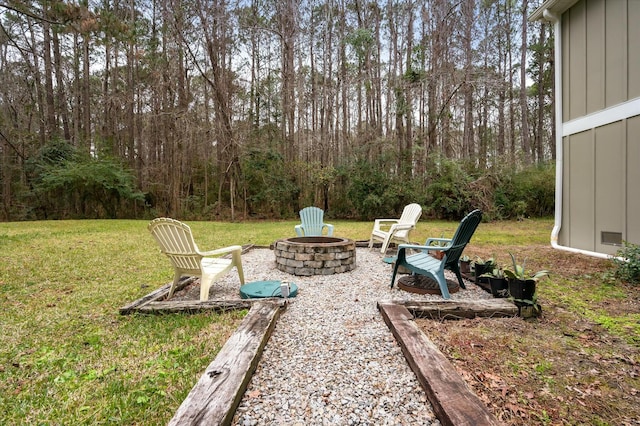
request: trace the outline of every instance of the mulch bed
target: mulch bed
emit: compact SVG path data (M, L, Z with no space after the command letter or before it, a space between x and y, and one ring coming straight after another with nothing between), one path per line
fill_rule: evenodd
M408 276L402 277L398 280L398 287L403 290L408 292L420 294L441 294L440 287L436 281L427 277L419 275L412 275ZM457 293L460 289L459 284L455 281L451 280L447 280L447 285L449 293Z

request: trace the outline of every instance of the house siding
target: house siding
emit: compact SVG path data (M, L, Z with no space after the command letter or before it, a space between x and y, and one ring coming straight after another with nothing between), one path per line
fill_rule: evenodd
M628 75L630 76L628 83L629 97L631 99L640 97L640 25L638 25L640 17L640 1L634 0L628 1L628 13L626 19L627 19L628 37L630 44L628 50L629 59L628 60L629 71Z
M621 103L640 96L640 54L638 40L640 40L640 26L634 25L640 18L640 2L636 0L582 0L562 15L563 79L565 83L563 90L564 105L563 118L565 122Z
M627 120L627 133L626 170L627 175L626 184L626 212L625 216L626 222L626 240L640 245L640 115Z
M567 241L560 241L565 245L586 250L593 250L595 237L594 230L594 214L595 194L594 185L595 161L593 136L591 131L587 131L565 138L565 159L570 164L582 164L586 167L568 167L568 179L564 181L565 189L564 193L567 201L567 208L564 217L571 226L563 226L561 237Z
M601 253L614 254L619 247L602 243L602 232L620 233L623 240L640 244L640 184L640 117L633 116L572 134L566 133L563 139L563 216L558 242L562 245ZM562 75L562 112L563 124L640 97L640 26L633 23L640 22L640 0L581 0L563 13L561 19Z

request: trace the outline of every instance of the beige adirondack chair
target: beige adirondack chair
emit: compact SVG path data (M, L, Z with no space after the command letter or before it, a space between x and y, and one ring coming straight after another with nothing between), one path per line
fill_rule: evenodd
M245 283L241 260L242 246L236 245L205 252L200 251L194 240L189 226L176 220L168 218L157 218L150 222L148 228L160 247L161 251L168 257L174 269L174 278L168 295L169 299L173 294L181 277L186 276L199 276L201 281L200 296L201 301L208 300L210 286L215 280L229 271L235 266L238 273L241 285ZM230 258L220 257L227 254L231 254Z
M415 203L405 206L399 219L375 219L374 226L369 242L369 248L373 247L374 241L383 241L380 252L385 254L391 242L400 243L410 243L409 237L411 232L415 227L422 213L422 209L419 204Z

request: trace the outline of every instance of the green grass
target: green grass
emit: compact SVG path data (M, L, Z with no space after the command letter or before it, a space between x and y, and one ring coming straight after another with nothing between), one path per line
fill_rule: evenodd
M177 314L154 316L119 316L119 308L167 283L172 278L172 270L146 229L147 221L108 220L0 223L0 305L2 312L0 319L0 410L4 424L162 424L168 421L198 378L240 322L245 312L221 314L204 313L195 315ZM292 235L297 221L239 223L189 222L200 248L207 249L233 244L251 244L267 246L278 238ZM472 246L496 251L505 244L522 247L548 244L552 219L482 224L473 239ZM581 298L575 298L575 293L557 292L574 311L586 311L612 330L627 330L631 321L591 309ZM429 236L452 235L458 223L422 220L413 235L412 240L423 241ZM372 226L371 222L329 221L335 226L336 235L361 240L367 240ZM593 298L624 298L624 293L603 287ZM573 285L553 278L544 296L555 294L553 288Z
M0 408L4 424L162 424L168 421L209 363L241 321L244 313L146 316L120 316L117 309L170 281L172 274L166 261L159 254L146 230L146 221L65 221L0 224L0 254L4 262L0 275L1 333L0 358ZM195 227L204 233L207 224L199 224ZM209 234L215 225L209 224Z

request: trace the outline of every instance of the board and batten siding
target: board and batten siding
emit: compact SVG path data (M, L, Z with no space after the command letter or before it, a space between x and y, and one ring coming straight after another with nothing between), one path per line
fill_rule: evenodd
M563 219L558 241L562 245L602 253L615 254L619 246L603 243L603 232L621 235L622 240L640 244L640 24L640 0L581 0L564 12L561 16L563 156Z

